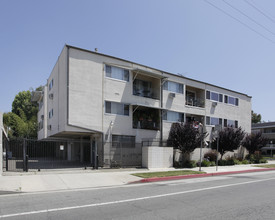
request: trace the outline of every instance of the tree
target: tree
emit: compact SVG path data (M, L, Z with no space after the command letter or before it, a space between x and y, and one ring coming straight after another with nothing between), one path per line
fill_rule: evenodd
M19 116L22 116L22 112L23 112L25 117L26 117L26 120L30 120L33 116L37 114L38 111L37 104L31 102L31 91L27 90L29 91L24 91L20 92L16 95L12 104L12 113L13 113Z
M187 155L186 154L190 155L190 153L194 151L199 145L200 143L200 136L199 129L193 127L193 125L188 123L173 123L170 130L168 139L168 143L176 149L179 149L182 153L183 154Z
M12 104L12 112L5 113L3 116L3 121L5 126L9 128L8 133L9 137L14 138L36 138L37 136L37 117L38 107L37 103L35 103L31 102L31 92L29 89L28 91L24 91L20 92L16 95ZM36 89L36 91L41 91L41 86Z
M256 132L258 133L252 133L248 135L247 134L244 140L243 139L242 145L248 150L250 155L255 153L255 151L258 151L268 143L268 139L264 137L263 137L261 132Z
M242 127L236 128L230 127L226 127L219 132L219 147L218 151L221 155L221 160L225 153L230 151L232 152L238 148L240 146L245 135L245 132L240 128ZM216 149L217 147L217 139L213 142L212 147L212 149Z
M251 122L254 123L260 123L261 121L261 114L254 113L252 109L251 114Z

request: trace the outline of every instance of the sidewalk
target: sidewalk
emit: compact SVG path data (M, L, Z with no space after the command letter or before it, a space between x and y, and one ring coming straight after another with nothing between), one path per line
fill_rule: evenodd
M6 194L6 192L41 192L48 191L69 190L87 188L93 188L124 185L135 182L153 182L151 181L144 181L143 179L131 175L132 173L145 172L167 171L176 169L172 168L170 169L115 169L89 170L82 170L78 169L67 171L69 170L63 170L38 172L18 173L13 172L3 173L3 176L0 176L0 194ZM217 175L224 175L233 173L248 172L260 170L265 171L265 168L253 167L253 165L237 165L233 166L219 166L217 172L215 167L202 167L202 171L206 172L208 175L196 175L199 177ZM155 181L172 180L171 176L169 179L163 179L159 178L154 180ZM198 171L199 167L187 170L193 170ZM275 161L269 161L269 164L275 164ZM180 179L178 177L173 179Z

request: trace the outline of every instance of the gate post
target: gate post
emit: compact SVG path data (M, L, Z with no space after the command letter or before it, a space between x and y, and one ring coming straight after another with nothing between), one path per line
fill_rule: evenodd
M23 142L23 171L26 171L27 173L27 167L26 152L26 140L24 137Z

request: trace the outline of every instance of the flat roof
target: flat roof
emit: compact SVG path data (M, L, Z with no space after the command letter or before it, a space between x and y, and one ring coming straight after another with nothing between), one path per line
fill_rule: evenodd
M252 124L252 129L263 128L268 128L275 127L275 122L263 122L265 123L260 123Z
M158 71L163 72L163 73L175 76L189 80L195 81L196 82L203 83L207 85L216 87L222 89L232 92L240 94L246 96L250 98L252 98L252 96L247 95L247 94L232 90L222 87L212 84L197 80L183 76L168 72L151 67L141 64L124 59L108 55L97 52L96 52L89 50L73 46L66 44L64 45L67 46L65 47L74 49L79 50L90 53L97 55L104 56L106 57L115 59L126 62L130 62L130 63L142 66L146 68L149 68Z

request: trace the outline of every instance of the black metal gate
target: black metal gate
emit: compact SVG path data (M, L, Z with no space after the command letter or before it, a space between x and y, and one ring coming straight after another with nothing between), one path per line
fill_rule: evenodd
M98 164L96 160L91 159L91 151L94 152L94 149L91 150L91 142L86 140L53 140L41 141L25 139L16 139L14 140L4 140L3 147L3 152L4 157L3 164L3 171L20 171L52 169L73 168L79 168L90 167L97 168ZM79 151L82 150L82 153Z

